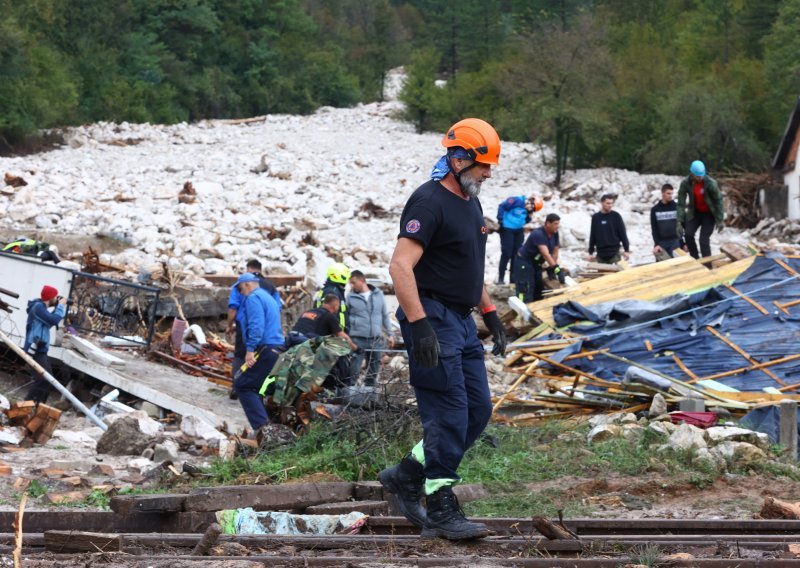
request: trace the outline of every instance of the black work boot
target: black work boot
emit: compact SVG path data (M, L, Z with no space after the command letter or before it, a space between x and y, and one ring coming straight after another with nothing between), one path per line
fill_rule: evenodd
M452 540L456 540L482 538L488 536L489 530L487 526L483 524L467 520L451 487L447 486L440 489L436 492L427 496L427 519L421 534L422 537L440 537Z
M399 508L405 517L416 526L421 528L425 525L426 517L425 509L421 504L421 499L424 494L424 485L425 479L422 465L410 456L406 456L396 465L383 470L379 473L380 482L386 490L396 496Z

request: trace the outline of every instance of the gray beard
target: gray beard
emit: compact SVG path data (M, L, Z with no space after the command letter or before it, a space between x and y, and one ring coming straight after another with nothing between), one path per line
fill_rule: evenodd
M481 190L481 184L470 178L462 177L461 182L462 191L469 197L477 197Z

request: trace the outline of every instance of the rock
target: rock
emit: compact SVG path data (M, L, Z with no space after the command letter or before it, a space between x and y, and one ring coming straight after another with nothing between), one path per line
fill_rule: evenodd
M667 410L667 404L662 394L656 393L653 398L648 414L649 418L654 418L666 414Z
M24 427L2 427L0 430L0 443L11 445L17 445L25 438L26 430Z
M611 439L620 435L623 429L617 424L598 424L587 434L587 441L590 445L595 442L600 442Z
M141 455L142 451L150 445L153 437L141 431L139 427L139 420L131 416L125 416L115 420L97 442L97 452L114 455Z
M0 395L0 410L6 410L10 409L10 405L9 401L6 397L1 394Z
M163 425L149 417L147 413L141 409L136 411L127 413L117 413L106 415L103 420L108 424L111 425L123 417L131 418L137 421L138 429L140 432L149 436L157 436L163 429Z
M160 444L156 444L154 447L153 461L160 463L164 461L171 461L176 462L179 460L177 444L171 440L166 440Z
M640 440L643 435L645 431L644 427L638 424L624 424L621 428L621 435L627 440L633 442Z
M678 426L668 421L662 421L653 421L648 425L648 429L658 434L668 437L678 428Z
M765 450L769 448L770 442L767 434L746 429L734 426L716 426L706 429L706 438L710 446L714 446L726 441L745 442L756 446Z
M140 410L144 412L152 418L157 419L162 417L162 409L158 406L150 402L144 401L140 406Z
M112 466L105 464L97 464L90 469L88 473L89 476L98 476L113 477L115 474L114 468Z
M71 446L79 444L87 447L94 446L96 442L96 438L90 435L88 432L79 430L72 430L56 429L51 437L57 439L69 444Z
M693 465L710 471L723 472L727 469L725 460L717 453L713 452L707 448L699 448L696 452L692 460Z
M750 465L754 463L766 460L767 456L765 452L759 448L751 444L743 442L726 441L714 446L711 450L712 453L717 455L732 465L741 467Z
M707 444L705 440L704 433L701 429L691 425L683 423L677 427L675 431L670 436L667 442L666 446L675 450L687 450L693 448L706 448Z
M136 472L140 472L152 468L152 463L150 459L141 457L137 457L129 461L127 465L127 468Z
M197 438L209 441L227 439L227 436L217 430L210 424L195 416L189 415L183 417L180 426L182 432L191 438Z
M593 416L589 419L589 424L592 426L630 423L634 423L637 421L636 417L633 413L617 412L618 413L606 414L600 414Z

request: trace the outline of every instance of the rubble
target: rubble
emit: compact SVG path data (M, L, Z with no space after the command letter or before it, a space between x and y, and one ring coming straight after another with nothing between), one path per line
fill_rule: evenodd
M140 422L137 418L129 416L123 416L111 423L108 429L97 442L97 452L102 454L121 455L140 455L153 441L153 435L143 432L139 427Z

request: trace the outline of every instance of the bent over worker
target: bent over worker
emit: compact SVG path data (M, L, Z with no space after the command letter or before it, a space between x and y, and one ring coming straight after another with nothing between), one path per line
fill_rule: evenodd
M563 284L565 280L565 276L558 262L560 246L559 233L560 217L554 213L549 213L546 218L544 225L531 232L524 244L519 249L514 264L514 280L517 296L523 301L527 302L541 300L543 296L544 284L542 271L545 264L549 272Z
M477 305L494 340L493 354L504 354L506 340L504 330L484 284L485 255L487 232L478 196L483 182L491 176L491 167L499 163L500 141L494 127L482 120L469 117L453 125L441 140L448 152L434 166L430 180L419 187L410 197L401 216L400 231L389 269L400 306L397 317L408 353L410 382L414 389L423 428L423 439L399 464L379 472L383 487L397 496L403 513L411 522L423 528L422 535L458 539L482 537L489 533L486 525L466 520L451 487L460 480L457 470L466 451L482 433L491 415L491 404L482 345L471 313ZM427 511L419 504L423 493L426 497Z

